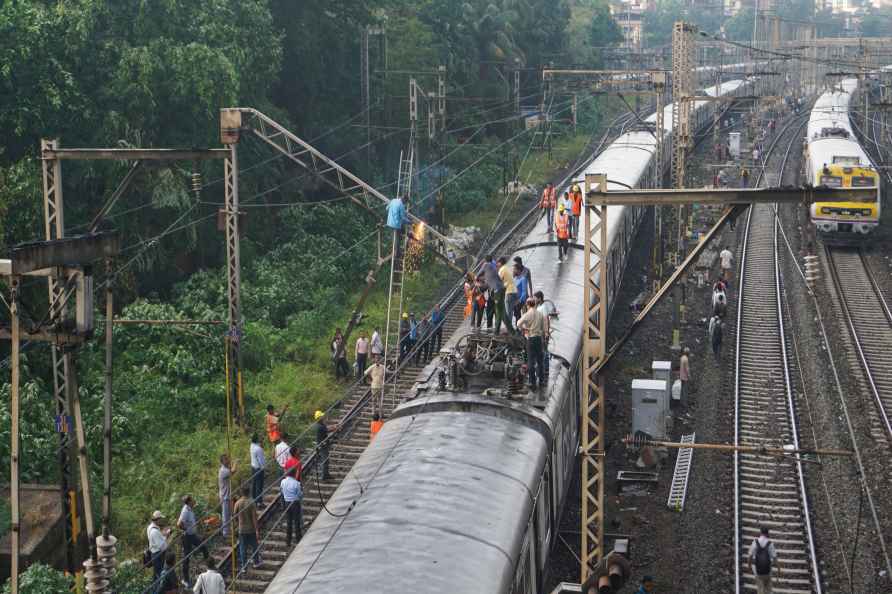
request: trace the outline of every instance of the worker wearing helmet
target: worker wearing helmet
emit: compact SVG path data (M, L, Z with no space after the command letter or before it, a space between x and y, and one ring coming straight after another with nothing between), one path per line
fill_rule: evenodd
M407 312L403 312L399 325L399 358L402 359L404 355L410 350L409 336L411 327L410 326L409 314Z
M582 207L582 193L578 185L574 184L572 190L571 195L570 228L571 237L575 239L578 238L578 233Z
M570 219L567 210L562 203L558 208L558 214L555 221L555 225L558 244L558 262L563 262L563 256L567 254L570 235Z
M316 436L317 455L321 461L322 480L330 480L329 467L329 432L337 429L335 428L329 428L325 422L325 413L320 410L316 410L314 414L314 428Z

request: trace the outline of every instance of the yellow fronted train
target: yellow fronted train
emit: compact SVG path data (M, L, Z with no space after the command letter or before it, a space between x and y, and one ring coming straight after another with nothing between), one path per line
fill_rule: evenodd
M805 182L810 185L840 188L876 188L876 198L871 202L816 202L810 206L810 220L822 234L843 239L853 239L867 235L878 225L880 218L880 191L879 176L874 165L855 137L849 120L848 109L851 94L857 86L857 79L845 79L838 88L820 96L813 107L807 129L805 156Z

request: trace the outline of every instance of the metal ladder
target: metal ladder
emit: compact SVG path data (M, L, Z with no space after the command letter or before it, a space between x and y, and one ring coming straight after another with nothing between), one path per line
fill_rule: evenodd
M403 298L404 264L406 237L405 231L401 232L393 231L390 279L384 341L384 360L385 374L390 373L389 377L385 376L389 381L385 381L381 394L376 395L378 413L385 417L385 394L390 387L391 399L396 394L397 375L396 370L399 364L400 343L399 336L399 330L403 312Z
M408 236L404 227L402 232L393 231L391 258L391 267L384 341L384 355L385 377L391 366L393 370L388 381L385 381L381 394L377 396L377 409L383 419L385 415L385 396L390 386L391 398L395 398L400 349L399 330L403 312L404 261ZM411 195L414 173L416 130L413 124L410 133L408 155L402 150L400 155L396 195L405 199Z
M678 453L670 491L666 507L679 511L683 511L686 496L686 492L690 470L692 464L693 448L680 448ZM695 433L681 436L680 442L686 444L691 444L695 443Z

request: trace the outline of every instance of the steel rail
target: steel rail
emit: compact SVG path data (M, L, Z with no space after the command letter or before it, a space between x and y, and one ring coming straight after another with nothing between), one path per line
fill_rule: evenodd
M783 280L780 267L780 251L778 245L778 233L781 229L781 224L777 212L777 204L773 210L774 233L773 231L777 309L784 369L785 384L793 444L796 449L800 449L798 423L790 371L790 358L787 352L782 291L783 291ZM801 458L796 456L796 463L803 515L807 533L807 542L812 569L812 578L818 594L822 593L820 569L815 548L815 539L811 519L811 513ZM779 173L779 183L783 183L783 177L791 150L806 123L804 122L793 136L785 152Z
M788 432L795 448L799 448L797 417L790 374L783 314L782 279L780 272L777 217L771 212L771 252L760 257L757 250L766 250L766 238L752 235L767 234L764 221L754 222L754 218L763 214L755 205L749 209L745 230L744 247L738 280L739 291L736 342L734 392L734 443L739 447L744 433L756 433L756 439L765 439L755 430L766 422L783 432ZM789 576L775 575L776 585L791 591L822 593L822 588L802 464L800 458L795 459L795 477L785 477L777 471L786 461L776 463L748 461L736 451L734 456L735 510L735 593L740 594L745 587L741 560L744 554L742 539L744 530L748 528L752 535L763 521L761 509L767 504L758 501L769 482L775 491L770 494L769 505L777 507L778 502L787 507L786 513L792 518L797 507L804 534L801 545L795 530L785 540L786 555L799 564L807 563L808 569L788 569ZM769 346L777 358L775 364L783 374L783 392L786 427L778 427L778 417L766 413L759 402L745 404L746 396L760 398L759 384L752 379L764 375L765 358L749 362L746 355L758 351L764 352ZM770 301L761 298L759 294L768 287L755 287L759 281L750 280L750 275L764 273L772 263L774 267L770 278L773 283L774 299ZM760 326L764 315L775 315L773 333L767 337L751 330ZM743 504L746 475L755 475L756 495L746 497L755 500L754 504ZM782 179L791 149L797 137L794 133L789 143L779 170ZM779 140L797 119L793 119L775 138L766 154L767 161ZM765 310L766 306L775 308L774 312ZM751 298L753 307L747 309ZM749 507L749 513L745 514L745 507Z
M845 323L850 332L861 367L873 397L884 430L888 439L892 442L892 425L887 407L884 403L873 372L877 370L877 365L872 365L864 349L862 337L858 331L853 313L849 306L846 290L841 279L837 258L835 254L840 254L839 250L834 250L831 246L825 245L825 252ZM858 256L863 266L863 271L870 284L870 289L878 299L876 303L882 308L892 331L892 319L889 315L889 310L873 278L859 249ZM849 294L853 287L849 287ZM855 279L849 276L850 281Z

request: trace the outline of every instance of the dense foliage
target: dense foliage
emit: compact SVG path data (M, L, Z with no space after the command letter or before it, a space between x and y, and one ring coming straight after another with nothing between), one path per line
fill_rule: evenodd
M20 575L19 590L20 594L57 594L69 591L73 584L73 580L61 572L45 565L40 563L32 565ZM12 586L7 582L2 591L3 594L9 594Z

